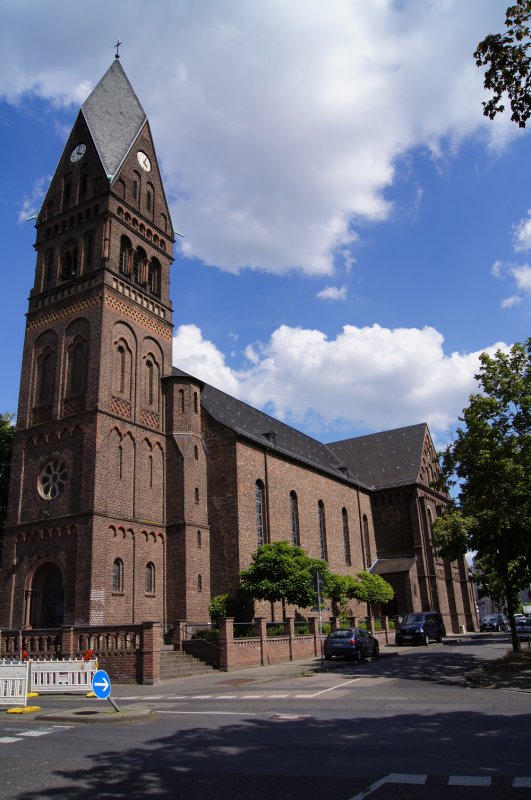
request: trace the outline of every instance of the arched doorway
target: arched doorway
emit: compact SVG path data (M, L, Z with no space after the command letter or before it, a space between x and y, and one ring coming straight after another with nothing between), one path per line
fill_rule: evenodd
M36 570L32 580L30 594L30 607L29 622L32 628L44 628L59 627L63 623L64 600L64 586L62 573L60 569L55 563L47 562Z

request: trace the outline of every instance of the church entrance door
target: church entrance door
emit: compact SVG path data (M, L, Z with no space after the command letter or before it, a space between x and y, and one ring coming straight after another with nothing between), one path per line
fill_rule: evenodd
M38 568L33 577L30 598L30 625L34 628L49 628L61 626L63 621L64 601L64 593L63 576L57 564L47 563Z

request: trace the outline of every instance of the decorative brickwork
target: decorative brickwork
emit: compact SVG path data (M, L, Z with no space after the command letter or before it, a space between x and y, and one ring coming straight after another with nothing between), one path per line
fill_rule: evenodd
M172 336L171 329L146 316L136 309L132 308L128 305L112 295L106 295L105 300L106 304L118 313L160 337L171 341Z
M132 407L130 402L126 400L112 396L111 399L111 412L128 419L131 419L132 413Z
M32 318L28 323L27 328L28 332L41 328L51 326L63 320L77 315L81 312L85 311L101 303L101 297L90 297L72 304L56 310L48 314Z
M154 428L158 429L160 426L160 415L143 408L142 408L140 414L140 423L145 426Z

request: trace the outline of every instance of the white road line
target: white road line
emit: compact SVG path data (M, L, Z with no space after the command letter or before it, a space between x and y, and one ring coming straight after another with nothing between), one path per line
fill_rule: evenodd
M341 689L361 680L361 678L356 678L354 679L328 688L317 692L312 694L307 694L309 693L295 695L295 699L312 699L322 695L329 692L336 690Z
M284 699L289 698L289 694L272 694L267 696L267 699Z
M53 732L50 730L32 730L28 731L24 731L18 734L17 735L17 736L22 737L37 737L48 734Z
M4 744L18 742L24 741L20 738L14 737L0 737L0 743Z
M213 699L225 700L229 700L238 699L238 696L236 695L221 695L217 696Z
M531 788L531 777L518 777L513 780L513 788Z
M450 776L448 780L448 786L478 786L489 787L491 784L491 776Z
M255 716L258 715L254 712L238 712L216 711L202 711L168 710L163 710L157 709L157 713L161 714L188 715L227 715L242 716L242 714L249 716Z
M364 792L359 793L350 799L353 800L362 800L387 783L400 784L405 784L424 785L427 779L427 775L415 774L395 774L393 773L377 781L373 784Z
M246 699L244 700L253 699L262 699L264 696L261 694L251 694L247 695L244 695L240 696L240 699Z
M213 697L213 695L212 695L206 694L208 695L195 695L190 697L190 699L194 700L203 699L212 699Z

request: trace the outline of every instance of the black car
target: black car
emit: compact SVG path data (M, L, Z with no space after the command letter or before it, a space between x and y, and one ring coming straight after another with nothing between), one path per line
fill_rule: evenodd
M433 611L426 612L416 612L406 614L397 625L395 635L395 641L398 646L409 644L420 644L429 645L430 641L442 642L443 638L446 634L445 628L441 614Z
M503 614L492 614L483 618L480 624L480 631L506 631L509 627L508 619Z
M326 638L324 644L324 656L325 660L331 660L333 656L338 656L351 658L359 662L362 658L370 656L375 657L379 655L379 644L376 638L371 635L364 628L355 627L353 628L340 628L333 631Z

